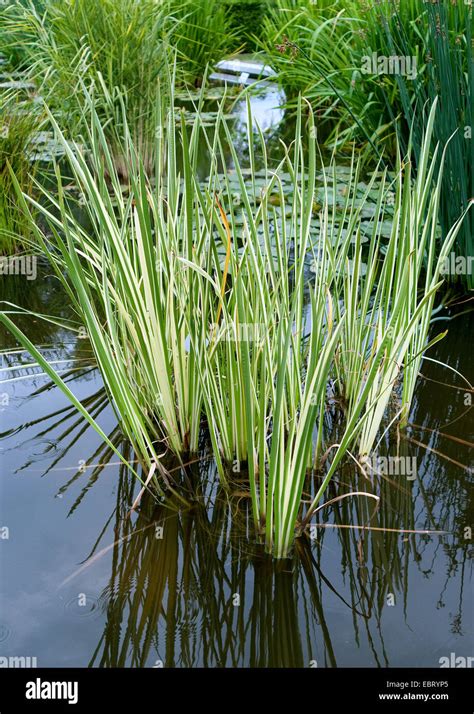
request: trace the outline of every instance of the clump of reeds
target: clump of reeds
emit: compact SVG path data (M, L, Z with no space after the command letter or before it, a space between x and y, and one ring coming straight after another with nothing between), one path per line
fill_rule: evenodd
M149 473L150 486L161 487L160 455L168 448L178 455L197 450L202 425L206 426L222 481L226 483L228 461L247 470L255 526L267 549L279 557L288 555L296 535L317 507L344 456L365 457L371 452L397 381L404 382L400 417L408 413L420 359L426 344L433 298L440 286L440 260L449 251L461 223L455 224L442 244L440 258L435 258L441 177L431 187L435 163L428 158L436 106L431 109L416 181L410 173L409 156L399 161L396 177L389 186L385 174L379 182L371 235L363 251L359 226L361 214L379 177L374 174L361 200L355 200L360 167L353 161L341 215L329 198L330 172L319 171L313 114L308 106L309 125L305 128L300 100L294 140L277 167L269 168L262 134L254 136L252 117L248 117L249 168L243 169L220 105L213 134L208 134L198 112L190 130L171 108L159 119L164 129L159 141L155 176L148 177L129 131L125 131L125 151L129 159L129 184L124 191L98 115L91 105L90 158L68 143L56 124L56 131L83 199L90 226L87 230L75 215L58 171L58 196L44 191L41 202L24 195L23 209L33 206L49 224L43 231L31 217L31 228L64 286L86 332L124 435ZM302 511L302 487L309 470L320 467L324 414L330 381L345 400L345 429L339 443L329 445L326 474L313 501ZM102 430L57 373L4 313L0 318L104 438ZM243 209L233 206L224 154L230 151L240 187ZM198 179L197 158L201 139L207 142L213 160L204 186ZM395 195L390 236L384 243L381 227L390 191ZM314 229L316 184L325 186L318 230ZM263 154L265 180L255 181L257 145ZM305 267L310 257L314 266L310 278Z
M30 222L19 206L12 176L12 171L23 191L31 195L37 164L31 161L32 146L31 141L35 132L39 131L42 121L37 108L14 91L0 90L0 255L10 255L24 246L31 230Z
M129 131L147 171L151 171L157 135L163 130L159 120L159 105L169 100L169 58L173 55L175 62L175 83L181 86L200 84L205 74L207 65L212 64L234 48L234 33L227 32L228 22L223 6L213 0L176 2L169 0L46 0L39 6L30 0L25 3L6 8L2 14L7 49L22 50L26 73L36 84L41 94L67 134L77 139L79 132L87 133L86 126L91 121L83 101L84 88L93 95L95 111L100 119L118 173L126 179L128 175L128 156L122 152L124 132ZM123 106L127 115L127 127L123 122Z

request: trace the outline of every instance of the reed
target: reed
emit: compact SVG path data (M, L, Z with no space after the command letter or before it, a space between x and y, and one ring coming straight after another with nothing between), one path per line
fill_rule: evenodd
M41 201L23 194L20 199L36 241L50 257L52 267L64 287L87 335L121 428L149 476L150 487L160 488L161 477L168 483L160 458L168 449L178 456L198 449L202 425L206 427L222 482L227 484L230 465L247 472L256 536L278 557L287 557L296 537L316 509L341 461L355 450L363 458L371 452L398 380L404 380L401 414L408 412L422 352L428 347L427 334L434 297L440 287L440 262L456 237L461 222L455 224L444 241L439 259L435 259L441 176L432 190L436 158L428 158L436 107L431 108L417 180L412 181L409 156L404 157L389 188L386 175L373 174L361 199L356 199L361 165L352 160L342 213L330 199L330 171L318 170L317 135L312 109L299 100L294 140L276 167L269 167L263 134L254 132L250 106L248 120L249 167L243 168L224 117L225 97L218 111L213 132L207 132L198 107L191 129L172 107L159 119L164 128L156 152L157 161L153 178L148 177L128 129L124 141L129 164L129 184L124 190L91 96L85 94L92 122L87 140L90 156L69 142L51 117L83 200L89 227L79 220L58 171L57 195L43 189ZM0 318L107 442L96 420L5 312ZM346 424L339 444L328 444L322 423L331 382L346 402ZM304 482L311 469L320 468L323 445L332 456L317 494L306 511L301 505ZM363 248L359 220L376 183L378 195L369 243ZM229 169L220 169L230 151L244 207L233 206ZM208 179L198 181L197 160L203 140L212 158ZM388 188L395 194L390 237L385 240L381 225L387 212ZM256 181L256 156L263 153L264 180ZM315 203L317 185L325 187L322 208ZM30 209L40 212L48 229L36 223ZM319 228L315 232L314 217L319 210ZM306 266L312 257L311 279Z
M474 81L472 43L472 6L467 3L444 3L440 2L424 3L418 0L417 4L420 20L420 30L425 32L425 43L426 67L410 82L403 74L396 77L401 117L396 126L401 145L406 147L411 137L414 157L418 164L422 164L424 148L420 117L437 98L443 110L438 111L434 120L433 141L447 147L442 166L436 167L442 177L442 189L439 199L439 220L445 237L462 214L466 214L455 243L456 253L467 260L474 255L474 248L472 216L467 211L474 192L474 148L472 140L473 115L472 89ZM397 49L398 54L413 55L412 44L407 36L404 17L394 5L389 11L395 20L388 21L386 12L379 12L380 24L389 46ZM450 274L450 281L461 283L471 291L474 287L474 274L466 270L462 277ZM383 87L386 106L390 105L390 98Z
M268 62L275 68L287 94L289 107L294 107L300 92L309 99L318 115L320 127L324 127L326 142L331 146L345 147L350 141L362 145L367 141L380 144L381 135L386 134L386 112L378 92L377 79L361 73L362 57L368 53L370 48L380 50L378 41L380 34L370 12L359 2L337 2L313 3L309 1L297 4L291 0L276 0L264 22L264 31L259 41L259 45L267 57Z
M473 70L472 51L472 8L469 3L414 0L364 2L295 3L291 0L278 0L265 21L265 32L259 44L277 71L293 105L298 92L303 92L311 101L327 134L326 140L329 145L342 147L352 141L371 159L383 153L385 163L395 167L398 157L397 143L405 155L409 150L417 164L421 162L423 134L433 102L438 98L443 110L437 111L434 123L432 153L437 142L449 145L445 158L439 216L444 238L468 207L474 189L472 128L473 124L472 103ZM456 254L468 260L474 252L472 218L468 213L464 219L455 243ZM400 62L400 69L391 72L365 66L367 58L393 58ZM450 275L450 279L472 290L474 277L467 269L463 276ZM440 169L439 163L434 178Z
M394 215L388 244L383 248L377 230L382 212L381 208L387 194L384 178L380 184L374 227L363 272L360 236L356 240L350 266L346 245L341 240L332 260L337 264L346 261L342 288L333 287L333 292L341 297L336 303L336 321L341 313L345 319L335 363L335 382L346 402L346 427L340 442L331 446L336 450L324 479L305 517L306 523L314 512L341 460L355 445L361 467L372 452L383 423L390 397L399 394L399 407L385 430L397 422L402 426L406 424L422 357L429 348L445 336L445 331L428 340L434 299L443 283L442 268L444 259L451 249L469 209L457 220L441 243L441 248L437 256L439 237L438 214L442 189L442 172L437 173L439 145L431 158L431 145L437 106L435 100L425 130L416 180L412 178L410 155L399 162L395 183L390 186L395 195ZM444 147L440 162L442 167L448 147Z
M12 170L23 191L31 194L33 187L33 178L37 170L37 165L30 160L32 149L31 140L35 132L40 131L42 124L41 113L17 92L0 90L0 255L10 255L24 247L30 233L29 221L24 215L18 205L12 174Z
M167 15L173 19L173 26L169 40L171 46L175 52L178 71L178 80L181 84L201 86L208 66L212 66L227 55L238 50L240 45L238 29L233 26L225 4L217 0L161 0Z
M65 133L77 140L80 132L86 135L90 119L83 101L84 88L94 96L94 107L104 129L117 171L126 178L128 174L128 159L121 152L125 131L129 130L148 172L152 170L156 134L161 132L158 105L169 101L169 58L174 58L175 83L181 86L201 84L207 67L236 48L236 40L223 6L215 0L204 0L180 2L173 0L47 0L40 4L26 0L25 5L8 6L3 14L5 50L21 51L28 76L33 80ZM127 127L123 124L122 103L126 107Z
M129 126L136 146L147 157L157 132L156 111L166 78L167 40L173 19L166 16L163 4L150 0L108 0L99 3L92 0L47 0L42 7L31 1L6 9L4 22L11 46L22 48L30 76L53 113L58 117L65 132L77 139L79 131L84 131L84 114L83 87L94 94L95 109L102 123L118 169L127 174L126 158L119 154L125 128L122 124L122 101L126 106Z
M91 107L94 124L88 139L93 147L91 165L79 148L72 149L56 125L57 133L66 150L75 181L83 196L92 231L85 230L75 215L74 208L66 198L61 178L58 171L58 195L47 194L41 205L30 198L30 204L42 213L48 225L48 230L40 230L31 217L35 240L51 258L52 264L86 330L107 389L119 417L122 429L143 462L149 466L158 459L158 453L169 448L178 453L196 449L201 415L200 398L193 353L187 349L190 337L207 330L205 313L201 321L193 319L201 308L206 312L209 288L196 286L196 272L186 269L185 260L206 264L206 214L195 223L198 207L189 171L186 200L180 201L180 176L176 169L175 115L171 110L166 120L170 134L167 149L168 176L152 190L129 134L128 152L132 175L129 195L124 195L100 121ZM185 158L188 162L196 144L193 138ZM201 236L193 236L193 229L202 230Z

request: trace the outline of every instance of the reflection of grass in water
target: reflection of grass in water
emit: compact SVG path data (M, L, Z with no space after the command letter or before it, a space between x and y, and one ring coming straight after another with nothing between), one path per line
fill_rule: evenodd
M145 500L134 525L127 516L133 494L129 492L120 512L116 514L116 545L112 578L102 598L108 617L106 629L90 664L105 666L145 666L149 664L153 647L164 666L192 666L201 663L205 666L308 666L314 641L304 642L304 634L320 626L325 644L325 661L334 666L336 662L321 600L321 581L331 587L304 542L299 543L294 561L272 562L259 546L248 545L249 513L245 505L238 515L230 506L228 493L217 494L209 516L209 504L200 503L201 494L195 507L180 514L171 514L150 499ZM379 656L370 634L370 621L373 609L379 603L381 608L393 575L388 565L393 558L381 536L381 544L377 551L384 550L384 557L375 567L372 587L357 585L358 572L352 571L351 581L354 585L352 607L356 615L354 625L362 619L365 623L376 661ZM165 652L160 651L159 632L162 626L166 632ZM305 598L305 624L300 628L301 604L298 597ZM233 595L240 597L239 607L233 604ZM354 538L343 533L343 543ZM396 538L388 546L399 548ZM381 583L380 569L388 578ZM176 652L178 632L180 655ZM235 500L242 501L239 490ZM365 514L355 514L363 521ZM399 513L391 508L388 513Z
M383 615L389 593L394 593L397 604L407 605L409 563L421 559L424 545L419 536L389 531L413 529L415 501L412 495L413 485L383 478L362 487L381 496L380 508L376 511L362 499L345 500L315 515L311 523L343 525L365 525L385 531L336 529L337 540L341 545L342 568L347 575L349 597L326 577L322 560L327 536L325 528L318 528L316 541L298 540L293 560L273 562L254 541L246 484L240 477L228 492L219 489L214 465L205 458L187 467L183 487L189 488L190 508L179 511L170 510L170 504L157 505L154 499L145 495L137 513L130 518L130 508L136 493L136 483L128 470L120 466L115 507L81 568L93 567L94 559L112 550L112 574L100 601L108 619L90 663L96 666L150 666L161 660L164 666L308 666L311 659L335 667L339 654L331 645L332 631L325 618L324 592L331 591L341 606L351 612L356 641L364 632L376 665L390 664L383 643ZM105 471L114 453L101 445L86 461L90 468L73 474L59 491L63 494L83 484L70 512L75 509ZM85 437L84 423L69 407L50 419L51 433L63 447L63 457ZM332 483L328 498L356 489L352 464L346 464ZM99 410L105 405L103 390L91 395L88 407ZM308 480L304 488L310 497L319 485ZM104 541L113 524L113 548ZM116 432L108 436L119 447L121 438ZM42 418L40 438L49 434ZM440 490L440 500L449 499L448 489ZM233 595L240 595L240 606L233 605ZM324 644L315 650L320 635ZM125 452L125 457L133 462L133 454ZM48 469L59 465L56 457ZM174 473L171 461L167 466Z
M453 633L462 633L467 624L463 621L466 596L464 581L469 577L472 554L472 540L468 529L474 518L472 463L471 455L474 445L472 441L473 393L464 379L446 370L440 364L428 363L423 366L423 374L426 379L420 379L413 407L407 440L417 455L419 478L416 482L416 497L424 505L419 518L421 527L445 529L450 535L442 539L439 546L446 558L447 564L444 586L439 598L438 607L443 607L445 594L451 578L456 575L461 581L457 611L450 613ZM470 365L465 338L472 326L472 315L463 321L455 319L450 328L450 339L439 345L438 353L432 356L470 377L468 370ZM419 571L427 570L422 559L431 542L427 539L419 545ZM435 562L429 564L428 573L434 572ZM425 418L428 411L431 419Z
M120 530L122 545L117 547L114 570L107 590L103 594L103 604L107 611L108 618L104 634L90 663L97 666L147 666L153 647L164 666L194 666L199 659L203 666L243 666L250 657L251 666L303 666L296 602L295 579L293 573L275 572L270 560L262 554L253 563L246 548L241 549L241 541L229 537L228 511L223 501L215 506L211 520L206 509L199 505L181 516L171 515L147 498L134 525L125 518ZM159 621L162 616L165 625L166 641L164 652L160 650ZM252 600L247 602L247 584L252 567L255 571ZM162 527L162 538L155 537Z
M90 664L105 666L145 666L155 657L151 653L153 647L164 666L291 666L307 666L314 657L312 638L305 641L306 634L321 629L326 663L335 667L336 657L331 645L331 633L326 624L321 596L321 584L333 589L305 542L299 541L294 561L273 561L258 547L248 545L248 510L244 509L237 520L228 503L228 494L217 495L210 517L208 508L201 503L180 515L170 515L149 500L145 502L134 526L125 516L119 529L121 545L117 544L111 581L103 596L103 605L108 611L108 621L102 638ZM373 549L373 572L361 583L360 574L355 567L350 572L352 605L338 596L353 611L355 631L363 621L377 663L381 659L370 631L370 621L374 616L378 628L388 587L403 591L407 584L396 579L390 564L399 545L397 537L386 539L382 533ZM343 553L352 558L352 542L356 537L340 530ZM390 525L403 523L403 515L391 505L388 511ZM159 633L163 625L166 632L165 652L160 651ZM343 514L364 520L367 513ZM162 539L156 538L156 527L163 528ZM239 606L232 603L235 595L239 596ZM366 540L370 543L375 534L369 533ZM178 632L180 653L176 652Z
M59 348L59 343L66 335L59 325L40 318L43 315L54 316L65 321L74 317L73 311L59 281L53 276L45 259L38 256L31 256L31 259L36 258L37 278L29 281L24 275L6 275L1 277L0 284L0 310L5 311L15 311L15 320L22 328L35 345L49 344ZM0 345L4 348L13 342L11 335L0 322ZM74 333L71 333L71 342L74 338ZM17 311L14 306L19 307Z

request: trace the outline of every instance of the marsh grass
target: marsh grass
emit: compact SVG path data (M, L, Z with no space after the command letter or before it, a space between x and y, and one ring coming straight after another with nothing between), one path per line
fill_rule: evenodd
M353 449L362 465L374 447L389 401L402 382L401 407L391 422L406 422L423 352L444 334L426 343L434 297L441 285L440 268L458 233L462 218L453 226L442 245L441 255L434 257L439 232L437 222L442 175L431 190L437 157L429 161L436 102L430 112L417 179L413 180L410 157L399 158L395 181L387 182L385 171L378 181L373 229L367 249L363 249L357 220L377 180L374 174L360 203L354 201L360 167L353 166L352 188L347 189L343 217L329 210L328 182L318 244L313 241L310 212L314 202L316 157L314 137L306 154L296 140L294 154L268 175L268 184L260 194L258 209L253 205L254 190L250 179L246 184L233 153L244 205L244 244L240 260L232 271L236 281L226 302L220 365L207 371L220 379L213 382L208 414L212 426L214 450L219 453L246 455L254 517L268 548L281 557L290 550L301 509L301 496L305 475L313 463L317 466L322 434L322 418L329 375L346 402L346 428L333 456L329 470L304 519L309 519L342 459ZM267 199L283 165L294 181L290 226L271 219L272 211ZM305 284L303 268L305 256L313 250L315 281L310 287L308 310L303 303ZM239 344L236 328L239 323L261 324L260 340ZM388 242L379 231L390 196L394 196L393 222ZM235 404L226 385L238 383ZM315 135L312 117L308 127L310 137ZM240 276L253 275L248 285ZM258 235L264 234L264 251ZM234 335L229 348L228 332ZM239 233L236 225L230 233Z
M86 94L92 121L88 138L90 156L68 142L51 116L81 195L91 229L85 229L67 200L59 169L57 195L43 190L41 202L23 194L22 209L39 211L49 228L42 231L30 213L31 228L66 291L87 335L121 428L156 489L163 476L162 455L170 449L177 457L198 450L201 427L205 424L221 479L226 485L229 463L248 474L253 521L259 539L278 557L286 557L320 502L332 477L347 454L364 457L372 451L395 386L403 379L403 405L397 417L408 412L421 356L425 348L433 300L441 284L435 254L440 178L432 190L434 163L428 158L436 106L431 108L417 180L412 181L409 156L400 161L394 181L387 187L385 175L374 174L362 197L356 200L361 165L353 160L341 215L330 197L330 173L318 174L317 134L311 108L299 101L294 143L287 147L279 164L270 168L261 131L254 133L250 105L248 111L249 168L242 167L224 116L225 97L219 108L212 133L200 121L200 105L192 127L171 107L160 119L164 131L158 142L154 177L148 177L129 131L125 131L125 150L129 163L129 184L124 190L91 96ZM106 441L107 437L62 379L4 312L0 318ZM346 404L345 425L339 443L327 445L323 431L325 406L331 390L341 393ZM312 468L320 468L323 445L327 453L325 475L314 497L303 514L301 500L305 479ZM379 184L372 233L364 251L359 228L360 216L377 180ZM240 188L243 206L236 207L231 198L229 170L221 171L229 151ZM384 242L381 225L389 190L396 196L389 242ZM197 162L203 140L213 158L206 182L198 181ZM314 231L315 194L318 181L325 186L318 233ZM275 193L291 207L289 220L282 220L271 198ZM263 156L264 182L255 180L257 152ZM442 255L449 250L459 228L456 223L443 243ZM308 257L314 259L311 278L305 269Z
M398 158L397 141L403 154L411 153L416 164L420 164L423 148L423 134L433 102L438 99L440 107L434 120L432 153L437 143L449 147L444 157L443 184L439 202L439 218L444 238L468 207L474 191L473 165L474 149L472 138L473 112L472 8L469 3L414 0L382 0L376 3L347 2L295 3L290 0L277 0L265 21L265 32L259 43L276 69L293 105L300 90L310 99L328 133L327 142L340 147L354 141L372 159L383 153L385 162L394 166ZM362 71L364 58L373 54L377 57L396 57L416 62L416 72L410 75L401 71L382 74ZM466 214L454 245L459 255L468 258L474 252L472 217ZM474 277L469 273L460 280L467 287L472 290ZM449 280L460 282L455 275ZM433 178L440 169L439 163Z
M86 329L107 388L121 421L123 430L144 462L150 464L158 459L158 452L168 448L178 454L188 450L196 450L201 416L200 391L196 378L193 353L187 351L191 329L197 333L196 341L205 339L206 320L190 320L196 310L207 309L209 287L196 292L196 272L186 268L185 261L206 265L206 214L194 223L198 208L190 176L186 168L187 196L180 201L180 175L171 168L176 166L175 116L172 110L167 119L170 139L167 145L168 176L152 190L129 135L128 154L133 174L128 194L124 194L98 116L89 138L93 150L91 167L78 149L69 148L67 155L76 181L81 190L93 230L90 236L76 219L65 199L62 183L58 173L58 198L49 195L49 207L36 206L48 221L52 240L36 227L35 236L45 251L51 254L53 265ZM189 162L195 143L192 138L189 153L185 150L185 160ZM192 229L202 230L203 234L196 238ZM59 137L68 145L58 128Z
M373 50L384 54L386 47L375 17L375 10L364 7L359 1L314 3L310 1L296 3L291 0L276 0L264 21L264 31L258 43L275 69L287 93L289 105L294 107L300 91L311 101L321 126L325 127L326 141L330 146L343 147L354 140L359 146L372 142L382 150L384 145L395 149L393 128L389 127L394 116L387 113L384 96L380 89L380 77L361 74L362 58ZM393 78L383 77L388 93L394 85ZM370 152L374 159L379 151L372 146ZM413 46L416 51L416 34L412 32ZM392 93L390 100L393 104L397 98ZM408 18L413 19L410 11ZM407 18L407 26L411 28Z
M85 127L83 87L94 94L95 110L100 118L119 171L127 172L126 159L119 152L124 133L122 122L122 102L126 106L129 126L137 148L143 152L145 162L158 127L155 108L164 90L167 68L167 37L174 20L166 15L164 5L153 0L106 0L99 2L92 0L48 0L40 7L31 2L4 10L4 21L11 45L21 47L26 55L29 75L37 84L38 90L56 116L60 115L62 128L75 138Z
M402 110L401 117L396 126L401 146L406 147L411 138L415 160L420 164L424 153L421 117L438 97L440 108L434 120L433 141L446 147L443 165L437 167L442 175L442 188L439 200L439 219L445 236L467 209L474 193L474 145L472 139L472 130L474 117L472 95L474 80L472 41L472 6L467 3L417 3L426 35L425 44L426 67L412 83L403 76L395 77ZM404 17L395 6L390 8L391 19L384 11L379 10L380 23L388 45L400 54L410 54L411 44L406 32ZM467 214L459 231L456 244L458 254L466 257L474 255L472 215ZM470 289L474 289L474 276L468 273L461 280ZM385 104L390 106L390 97L384 86Z
M10 255L24 247L30 233L30 223L18 205L12 172L13 171L22 190L31 195L33 186L33 180L38 165L30 161L31 140L35 132L39 131L42 125L41 113L17 92L0 90L0 255Z
M159 120L158 104L169 104L169 59L175 60L174 83L180 86L200 84L206 73L206 68L236 47L235 33L231 31L223 6L215 0L181 1L167 0L46 0L40 6L29 0L25 4L8 7L1 13L7 48L20 48L25 56L26 70L66 134L76 139L90 121L87 106L83 101L84 87L94 98L94 107L103 127L117 171L126 179L128 175L128 157L122 153L124 132L129 131L148 173L152 170L155 139L164 129ZM127 126L123 123L123 104L126 110Z
M237 29L233 26L225 5L218 0L161 0L168 15L173 18L174 24L170 37L170 45L176 53L178 69L178 81L187 85L201 85L208 66L212 66L227 55L238 50L240 42Z

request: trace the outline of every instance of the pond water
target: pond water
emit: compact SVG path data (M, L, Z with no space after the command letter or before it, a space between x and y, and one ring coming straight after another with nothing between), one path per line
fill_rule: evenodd
M186 476L194 485L194 500L189 508L177 510L145 498L137 512L129 514L137 489L132 477L70 406L60 391L32 369L13 374L30 376L0 386L1 539L0 664L12 657L30 657L39 666L241 667L246 666L334 667L338 666L399 667L439 666L440 657L472 656L473 624L471 580L473 547L464 530L472 521L472 411L466 405L466 386L457 375L427 360L423 365L407 432L400 434L400 452L415 458L412 476L387 475L367 484L349 463L338 472L328 497L359 488L382 496L377 512L362 499L346 499L320 512L309 539L299 541L292 558L278 563L268 558L254 541L248 517L248 500L243 486L229 495L220 492L213 463L204 452L186 468ZM69 387L96 413L103 429L119 444L115 417L105 397L99 375L89 367L87 347L56 327L23 319L32 340L50 350L51 359L76 360ZM26 284L25 278L10 276L3 282L2 297L39 312L67 315L67 307L52 278L43 270L37 281ZM446 363L472 379L472 353L466 337L473 332L473 314L433 325L449 328L449 335L430 352L431 357ZM2 332L0 346L14 346L11 338ZM447 531L440 534L422 534L416 530Z

